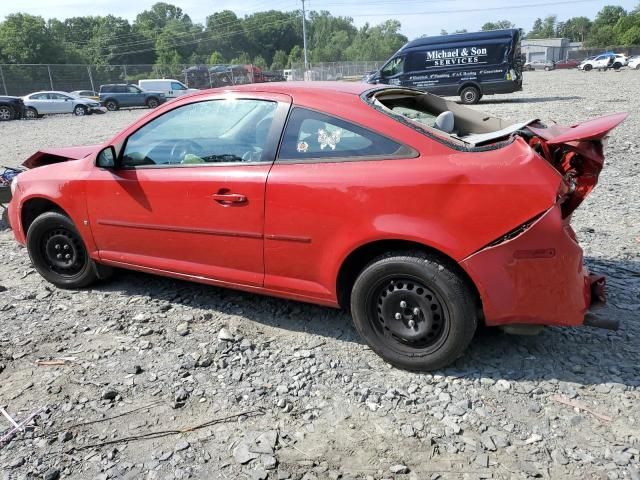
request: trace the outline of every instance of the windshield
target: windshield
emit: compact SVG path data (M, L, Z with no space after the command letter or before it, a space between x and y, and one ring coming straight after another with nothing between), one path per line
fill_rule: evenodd
M403 73L404 61L404 57L400 56L393 59L388 62L381 70L382 76L385 77L389 77L397 75Z

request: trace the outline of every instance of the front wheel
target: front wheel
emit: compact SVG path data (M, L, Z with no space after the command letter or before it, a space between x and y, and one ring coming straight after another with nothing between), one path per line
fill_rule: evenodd
M351 298L351 309L356 329L371 348L386 361L398 367L410 370L433 370L447 366L461 356L473 337L477 324L477 311L475 297L467 282L446 262L435 256L416 253L395 252L375 260L364 269L355 282Z
M157 99L153 98L151 98L147 100L147 104L148 108L153 109L157 107L158 107L159 103Z
M74 108L73 112L75 116L83 116L87 114L88 113L86 107L82 106L83 105L79 105Z
M97 267L89 256L85 246L75 226L69 217L59 212L51 211L38 216L29 227L27 235L27 249L33 265L41 276L51 283L61 288L80 288L88 286L98 278Z
M475 104L479 101L481 96L480 91L477 87L472 86L467 86L460 92L460 96L463 104Z

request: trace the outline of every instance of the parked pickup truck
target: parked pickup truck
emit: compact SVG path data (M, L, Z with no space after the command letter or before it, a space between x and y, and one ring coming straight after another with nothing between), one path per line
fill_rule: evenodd
M150 108L154 108L167 101L165 94L158 91L148 91L140 89L138 86L130 84L109 84L100 86L99 97L102 104L110 111L115 111L122 107L145 106Z

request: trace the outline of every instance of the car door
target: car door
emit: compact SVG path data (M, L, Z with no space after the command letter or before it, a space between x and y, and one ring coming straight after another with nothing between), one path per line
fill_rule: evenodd
M126 98L127 96L128 106L141 106L145 105L145 96L142 90L137 87L129 84L126 88L127 93Z
M74 100L72 97L59 93L51 94L51 96L55 96L55 100L56 102L55 106L56 110L56 113L72 113L74 106Z
M30 95L27 99L28 106L35 108L39 114L53 113L49 110L51 106L48 100L48 93L38 93Z
M262 287L264 274L263 242L265 185L291 100L284 95L253 94L248 97L211 96L206 100L179 105L168 112L154 118L124 138L117 168L111 169L94 168L87 182L88 208L92 231L101 259L109 262L212 279L222 282Z
M382 189L393 172L411 167L401 159L413 162L418 152L397 141L340 118L295 106L288 119L277 160L270 172L267 184L265 211L265 288L329 301L336 284L331 268L346 243L358 241L355 232L360 233L368 227L370 209L380 207L380 200L373 195L370 187L373 183ZM395 121L381 118L378 124L379 131L384 131ZM395 216L394 205L391 200L385 207L389 212L387 219ZM362 116L358 122L367 122Z

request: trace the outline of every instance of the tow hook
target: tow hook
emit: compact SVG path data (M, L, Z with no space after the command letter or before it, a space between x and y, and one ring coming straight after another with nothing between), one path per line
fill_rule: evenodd
M620 322L616 319L606 318L601 317L596 314L592 312L586 312L583 324L586 326L611 330L618 330Z

